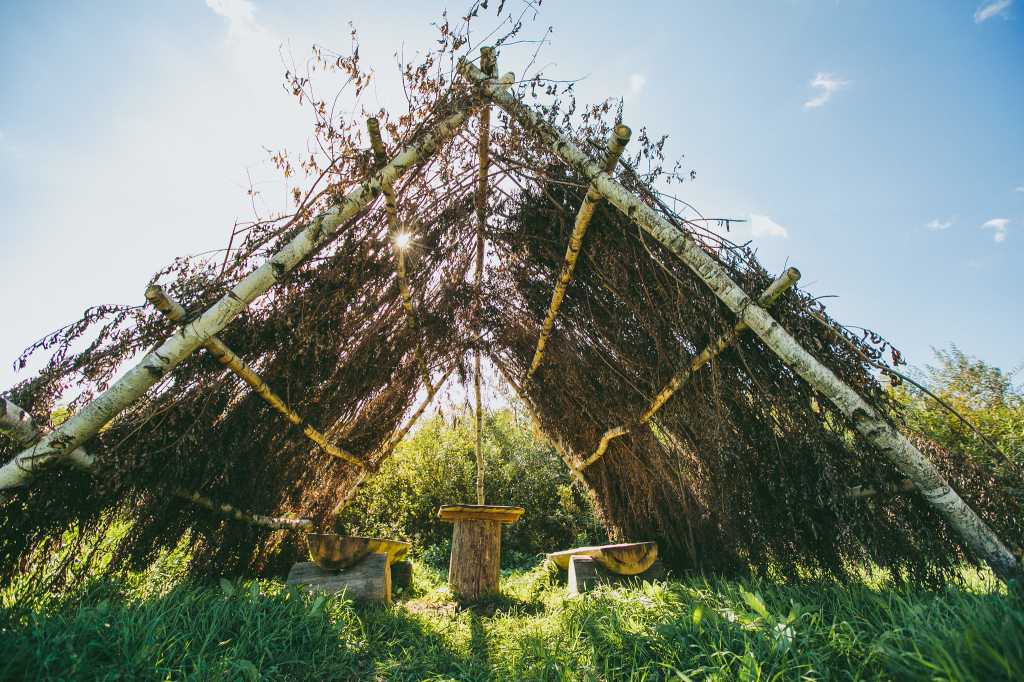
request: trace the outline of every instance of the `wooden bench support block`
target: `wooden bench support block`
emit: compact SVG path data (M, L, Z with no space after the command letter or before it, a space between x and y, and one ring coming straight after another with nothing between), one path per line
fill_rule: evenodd
M639 574L626 576L610 573L590 557L582 555L573 555L570 560L568 574L568 589L570 594L578 594L593 589L597 584L602 583L614 586L628 586L639 585L646 581L664 580L665 572L661 563L660 559L656 559L648 569Z
M500 559L501 521L478 519L456 519L454 523L454 528L449 576L449 584L454 594L464 601L474 602L486 594L499 591Z
M390 568L391 572L391 583L393 588L411 588L413 580L413 566L411 562L405 561L401 561L393 563Z
M344 592L344 597L358 603L387 605L391 604L391 570L386 553L376 553L368 556L343 571L330 571L322 569L312 562L304 562L293 565L285 585L305 588L302 591L318 590L332 594Z

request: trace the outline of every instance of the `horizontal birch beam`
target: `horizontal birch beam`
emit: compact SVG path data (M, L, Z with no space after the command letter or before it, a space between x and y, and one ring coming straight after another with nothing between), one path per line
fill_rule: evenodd
M691 235L672 224L610 177L602 168L542 117L511 95L488 81L478 69L466 60L459 62L460 73L527 130L533 131L571 168L592 184L616 207L673 253L699 276L719 299L795 372L836 405L857 432L914 482L923 495L974 553L986 561L1000 579L1018 586L1024 585L1024 573L1016 558L998 537L949 485L931 462L857 393L811 355L776 321L743 292Z
M190 493L177 487L173 494L205 508L227 514L230 518L274 530L290 530L312 526L312 521L307 519L290 520L245 513L230 505L209 500L198 493ZM18 406L11 402L0 398L0 432L14 440L22 447L30 447L46 434L45 430L37 427L31 417ZM82 447L75 450L81 468L95 474L95 457L86 453ZM70 462L75 463L76 457L72 457Z
M545 319L543 323L534 357L526 376L523 381L523 387L527 386L542 362L545 347L575 267L585 234L596 207L601 199L601 194L591 185L578 212L559 278ZM631 129L624 125L618 124L614 129L608 141L601 164L603 172L611 174L631 136Z
M637 424L646 424L670 397L688 382L690 376L729 346L738 334L746 330L747 326L741 321L733 329L731 334L722 335L691 360L688 366L684 365L653 400ZM790 268L764 291L757 301L757 305L767 309L778 297L799 280L800 274L796 268ZM580 468L583 469L593 464L604 455L611 440L629 433L632 427L628 426L619 426L604 433L598 447L593 455L585 461Z
M327 440L326 436L306 422L279 397L269 387L253 369L216 336L212 336L203 342L203 347L228 369L239 377L273 408L283 415L293 424L302 428L305 436L327 453L365 468L367 465L364 459L339 447ZM145 291L145 298L160 312L171 321L181 324L185 319L187 314L184 308L174 300L158 285L152 285Z
M592 489L580 470L572 464L571 459L565 451L560 441L552 437L544 428L536 412L523 388L516 383L507 367L495 354L489 352L489 357L502 374L506 381L510 385L526 406L533 422L541 433L550 440L574 478L578 480L585 490L593 494Z
M389 164L375 173L373 177L338 200L330 209L316 217L307 227L270 259L243 279L222 298L199 317L181 328L105 391L34 446L20 453L0 468L0 504L8 499L4 491L31 483L36 468L44 468L72 452L141 396L208 339L219 332L258 297L282 279L308 255L336 234L337 229L378 196L384 184L391 183L410 168L425 161L465 122L469 112L462 110L449 117L429 132L417 143L404 148Z
M393 437L383 452L382 461L388 458L423 413L428 406L457 366L453 363L436 385L435 390L428 390L428 396L420 405L403 427ZM371 478L373 474L370 469L366 467L353 486L345 495L332 512L334 516L339 515Z
M175 489L174 494L206 509L224 514L229 518L272 530L299 530L312 527L314 523L309 519L290 519L278 518L244 512L231 505L212 501L196 493L190 493L181 489Z

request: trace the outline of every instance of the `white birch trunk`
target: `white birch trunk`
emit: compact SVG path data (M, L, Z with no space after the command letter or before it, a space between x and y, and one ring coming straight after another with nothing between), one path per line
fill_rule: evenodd
M240 521L253 525L273 530L296 530L313 527L313 522L309 519L288 519L271 517L244 512L231 505L212 501L196 493L190 493L181 489L175 489L175 495L207 509L225 514L231 519Z
M23 448L29 448L35 445L48 431L37 426L31 416L15 404L0 397L0 432L11 438ZM67 455L67 460L76 468L87 471L92 469L95 463L95 456L90 454L82 448L77 448ZM0 501L6 501L7 496L0 491Z
M99 396L40 442L24 451L0 468L0 501L4 500L2 491L29 483L36 468L45 467L74 450L137 399L205 341L222 329L259 296L267 291L323 242L332 237L338 228L379 195L383 184L391 183L405 171L429 157L468 117L462 110L441 123L418 143L402 150L389 165L377 172L371 180L353 190L320 216L268 261L237 284L230 292L194 321L183 327Z
M974 552L989 564L995 574L1008 583L1024 584L1024 574L1016 558L997 536L948 484L929 460L854 391L806 351L765 311L744 293L690 235L673 225L611 178L603 169L544 119L502 88L492 83L474 66L463 60L459 64L460 71L469 81L480 84L487 96L527 129L536 132L555 154L593 185L615 206L676 255L702 279L716 295L794 371L835 404L862 436L881 452L911 480L925 498Z

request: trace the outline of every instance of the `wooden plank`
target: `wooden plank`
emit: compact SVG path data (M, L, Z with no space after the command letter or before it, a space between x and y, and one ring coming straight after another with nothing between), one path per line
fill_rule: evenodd
M579 555L587 556L595 560L604 568L613 573L621 575L633 575L642 573L650 567L657 558L658 552L658 546L656 542L643 542L578 548L547 554L547 558L553 562L562 570L568 570L571 557Z
M584 555L575 555L570 558L568 573L568 589L571 594L577 594L594 589L599 584L606 584L617 587L628 587L637 586L645 582L651 582L664 580L665 572L660 559L655 559L649 568L641 573L633 575L620 575L609 572L592 558Z
M331 594L344 593L344 597L357 603L387 605L391 605L391 573L387 553L376 553L370 555L343 571L329 571L319 568L314 562L304 562L293 565L285 585L300 587L305 591L321 591Z
M504 506L478 505L446 505L439 509L438 518L443 521L466 520L470 519L498 521L504 523L516 522L525 511L523 508Z

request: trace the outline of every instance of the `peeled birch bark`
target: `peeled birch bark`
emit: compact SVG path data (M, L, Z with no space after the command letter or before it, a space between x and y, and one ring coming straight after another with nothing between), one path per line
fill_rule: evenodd
M390 164L376 173L373 178L350 192L320 216L269 260L247 276L198 318L180 329L104 392L37 444L19 454L0 468L0 502L7 500L3 491L30 483L35 468L48 467L62 456L73 451L136 400L204 342L222 329L259 296L276 284L306 256L334 234L338 228L379 195L383 184L390 183L411 167L427 159L467 118L467 112L460 111L438 125L419 142L402 150Z
M595 188L591 186L578 212L570 242L548 312L544 320L533 360L526 376L523 381L524 386L528 385L542 361L545 346L574 270L586 231L595 209L602 197ZM631 128L621 124L616 126L608 141L601 165L605 173L612 173L623 151L631 136Z
M362 458L335 445L327 440L326 436L303 420L301 416L289 408L281 398L275 394L256 372L215 335L203 342L203 347L228 369L238 376L264 400L295 425L302 427L304 435L327 453L335 457L351 462L365 468L367 463ZM175 301L159 285L151 285L145 292L146 299L160 312L172 321L180 323L186 318L186 310Z
M567 164L593 185L615 206L672 252L698 275L718 298L795 372L836 405L860 434L908 477L972 551L986 561L998 577L1007 583L1024 584L1024 573L1016 558L997 536L948 484L930 461L863 399L809 353L765 311L744 293L689 234L673 225L611 178L603 169L537 113L491 82L469 62L461 60L458 71L468 80L481 86L484 94L525 128L534 131Z

